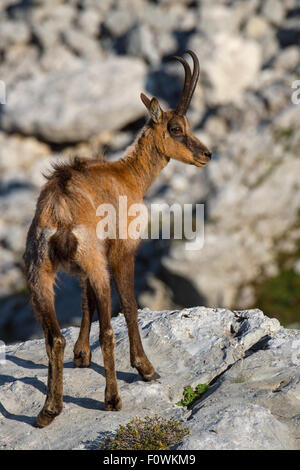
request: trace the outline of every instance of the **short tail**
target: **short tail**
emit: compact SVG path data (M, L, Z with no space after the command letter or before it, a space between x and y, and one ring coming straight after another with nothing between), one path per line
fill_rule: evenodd
M49 243L49 256L52 262L65 262L69 261L73 259L76 253L78 245L77 239L70 229L63 228L58 228L57 232L50 238Z

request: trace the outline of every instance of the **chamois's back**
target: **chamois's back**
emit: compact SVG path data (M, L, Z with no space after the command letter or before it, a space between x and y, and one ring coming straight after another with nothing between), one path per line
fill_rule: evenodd
M44 177L48 180L43 189L38 200L37 207L37 212L43 220L46 217L47 224L52 224L57 227L66 226L73 226L78 214L78 209L82 204L82 188L88 192L87 177L87 171L89 166L98 160L87 160L76 158L68 163L62 162L53 164L53 171Z

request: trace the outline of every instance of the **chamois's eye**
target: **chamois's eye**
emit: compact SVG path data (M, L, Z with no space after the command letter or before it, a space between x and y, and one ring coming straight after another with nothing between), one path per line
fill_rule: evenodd
M179 126L174 126L170 128L171 133L177 135L183 134L182 133L182 128Z

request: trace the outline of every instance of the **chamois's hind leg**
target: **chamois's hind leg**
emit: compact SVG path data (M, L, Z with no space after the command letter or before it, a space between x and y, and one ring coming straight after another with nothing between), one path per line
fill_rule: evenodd
M144 351L138 326L138 314L137 305L134 293L134 255L130 254L111 262L112 270L114 279L119 296L123 312L127 323L130 346L130 358L132 367L135 367L138 371L143 380L148 381L154 380L160 377L147 357Z
M74 363L76 367L86 367L90 366L91 360L91 355L89 338L92 319L93 319L93 315L96 308L96 298L93 290L90 283L89 279L85 278L81 278L80 282L82 289L82 310L83 314L81 324L79 336L76 343L74 347Z
M54 303L54 292L53 285L55 273L51 266L50 262L44 260L39 268L30 277L28 284L31 301L34 311L43 328L45 339L46 351L49 359L48 368L48 374L47 395L45 403L37 418L36 425L42 427L49 425L57 415L59 415L63 407L63 358L66 341L60 331L55 312Z
M121 409L122 405L119 389L117 383L115 364L115 339L111 323L111 294L109 273L103 256L95 248L79 261L82 270L88 275L91 286L95 294L100 327L100 332L99 339L103 357L106 380L105 399L105 410L116 411Z

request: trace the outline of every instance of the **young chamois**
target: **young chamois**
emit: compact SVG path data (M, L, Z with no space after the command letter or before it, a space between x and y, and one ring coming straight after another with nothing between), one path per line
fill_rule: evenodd
M47 353L49 361L47 395L45 403L37 418L36 426L45 427L61 412L63 405L63 356L66 341L60 330L55 311L53 286L57 270L61 268L70 273L78 274L82 290L82 308L83 314L79 336L74 347L74 362L76 367L86 367L90 365L91 355L89 340L90 329L94 310L98 312L100 331L99 338L103 357L106 380L105 410L120 410L122 404L116 377L114 352L115 340L111 324L111 296L109 266L117 289L128 328L131 366L135 367L143 380L150 381L159 377L143 349L137 321L137 305L134 293L134 257L141 240L128 237L99 239L95 230L100 217L95 214L99 204L112 204L118 212L119 196L127 196L128 206L135 203L143 204L143 197L158 175L171 158L202 168L211 159L211 151L192 134L186 114L199 77L199 62L193 51L187 51L193 59L193 74L185 58L175 57L184 66L185 78L183 90L176 110L163 111L156 97L150 99L141 93L141 99L149 112L150 120L144 127L133 145L127 149L125 157L113 163L99 159L75 159L71 162L57 165L42 190L37 203L36 212L29 230L24 258L31 303L35 313L43 328Z

